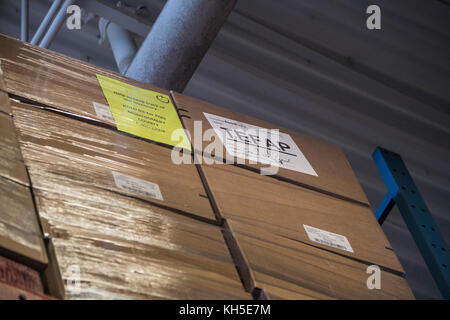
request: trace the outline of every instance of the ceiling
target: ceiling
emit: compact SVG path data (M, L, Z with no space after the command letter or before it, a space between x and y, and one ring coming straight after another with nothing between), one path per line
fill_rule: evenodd
M374 209L382 200L387 190L371 158L371 153L378 144L402 155L447 242L450 243L450 89L450 6L443 0L278 0L239 0L235 8L185 90L186 94L336 143L344 149ZM407 279L417 298L437 298L441 297L398 211L394 210L382 226L407 273ZM84 14L85 22L81 30L71 31L63 27L50 49L113 70L117 70L108 42L99 43L100 36L95 15ZM163 6L165 1L151 0L123 0L119 9L114 0L80 1L85 13L103 8L102 15L132 30L139 45ZM16 37L20 36L20 0L1 0L0 5L0 32ZM33 35L51 2L47 0L30 0L30 28ZM379 4L382 14L382 30L368 30L366 26L366 8L371 4Z

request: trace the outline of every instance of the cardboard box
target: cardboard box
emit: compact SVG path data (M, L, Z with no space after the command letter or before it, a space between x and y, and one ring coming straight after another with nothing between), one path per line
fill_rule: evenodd
M12 120L10 116L0 112L0 176L16 182L25 186L29 185L27 173L23 161Z
M283 167L279 167L278 173L274 177L296 184L320 191L341 198L368 205L368 201L342 150L335 145L316 138L295 132L258 119L224 109L194 98L174 92L172 92L172 96L186 129L190 132L195 150L202 152L213 140L221 142L218 132L222 132L223 140L232 145L222 150L215 150L214 156L221 159L229 157L233 158L234 154L239 155L240 151L232 151L234 143L238 150L242 150L246 145L265 145L258 150L262 154L264 150L273 149L272 154L279 156L279 160L284 161ZM258 134L251 131L256 127L267 129L279 129L280 135L278 143L269 136L271 143L264 136L264 131L260 132L260 137L254 137ZM266 168L270 165L261 163L253 164L248 160L242 161L243 157L236 157L235 162L239 158L244 167L259 172L261 168ZM206 130L213 128L212 122L216 128L212 134L213 138L209 141L203 141L202 137ZM202 128L200 134L193 131L195 121L201 121ZM211 152L206 152L206 156L211 155ZM259 138L260 144L254 141ZM220 152L224 157L219 157ZM196 143L196 138L200 143Z
M6 114L11 115L11 109L10 107L8 94L2 91L0 91L0 112L4 112ZM0 80L2 78L1 74L0 76Z
M34 266L42 266L47 263L47 257L43 239L34 206L29 185L28 176L23 161L12 120L9 115L0 112L0 252L8 256L30 264ZM6 106L6 100L0 99L0 105Z
M0 281L0 300L54 300L56 299L48 296L24 289L18 286L15 286L6 282Z
M349 258L373 264L377 264L400 274L404 272L402 267L374 215L372 211L367 207L339 199L289 183L270 178L248 170L231 165L218 164L208 166L203 164L202 169L220 214L227 220L242 223L260 234L262 240L268 233L290 240L321 248Z
M34 265L45 265L47 262L47 256L43 239L29 188L0 177L0 251L14 258Z
M96 76L98 74L105 76L147 89L169 95L169 92L150 85L141 83L118 74L66 56L55 52L37 47L0 34L0 77L3 82L3 90L11 94L82 117L95 120L105 124L115 126L111 121L105 120L101 113L97 114L94 103L108 106Z
M270 233L262 233L245 223L229 221L230 228L250 269L251 283L252 289L258 291L262 290L268 299L378 299L415 299L404 278L383 269L379 269L379 282L369 277L374 276L373 270L368 268L370 264L365 263L283 236ZM372 287L380 283L380 289ZM368 281L371 288L369 290Z
M54 176L69 182L76 181L98 189L106 189L118 194L122 194L138 198L160 206L181 211L182 213L215 223L216 219L209 200L195 165L175 165L171 160L171 150L151 143L133 138L124 134L30 106L16 102L12 102L14 122L18 132L22 150L34 187L40 189L51 188L42 177Z
M267 148L275 150L281 167L276 175L269 177L259 175L259 170L269 165L245 162L241 167L220 165L202 166L201 174L209 188L205 190L195 165L174 165L171 160L171 150L110 129L115 125L95 108L95 103L108 106L95 74L102 75L164 94L169 93L74 59L0 35L0 90L42 104L38 107L7 100L4 93L0 93L0 116L4 116L0 141L9 163L0 165L0 175L19 183L28 184L17 143L10 139L11 120L7 115L13 113L25 161L31 177L42 226L50 238L65 285L66 298L75 299L246 299L252 297L244 290L233 260L239 261L238 266L247 289L255 294L261 288L269 299L409 299L413 297L402 275L403 270L368 206L368 201L341 149L334 145L260 120L229 111L177 93L172 93L185 127L194 135L194 121L202 120L201 135L214 126L220 131L222 122L227 129L224 136L247 146L254 138L244 131L253 128L280 129L281 141L265 141ZM367 285L367 267L372 264L381 266L382 290L368 290ZM5 197L16 203L31 202L6 193L15 190L5 183ZM81 288L68 285L67 280L81 280ZM210 143L201 139L197 151L201 152ZM225 229L218 226L222 216L228 220ZM337 242L326 243L333 234ZM214 195L214 213L209 197ZM220 146L225 155L231 150ZM219 157L216 151L206 156Z
M45 180L45 187L35 189L38 208L45 231L49 234L55 249L60 271L64 280L67 299L249 299L250 295L245 292L224 240L220 227L210 224L104 189L99 189L85 184L72 181L42 172L42 176L34 177L37 185L43 185ZM82 283L80 288L68 286L66 280L74 279L74 271Z

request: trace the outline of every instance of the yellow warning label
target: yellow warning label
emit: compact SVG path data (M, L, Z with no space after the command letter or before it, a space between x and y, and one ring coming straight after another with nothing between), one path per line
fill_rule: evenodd
M184 131L174 106L169 96L161 93L136 87L114 79L97 74L97 78L101 86L114 118L118 130L151 140L191 150L191 145ZM172 140L172 136L177 138Z

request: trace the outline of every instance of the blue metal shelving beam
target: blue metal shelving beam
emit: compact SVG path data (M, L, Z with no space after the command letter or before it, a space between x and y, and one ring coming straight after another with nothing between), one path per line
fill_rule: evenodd
M450 299L450 256L449 249L445 241L431 215L422 197L399 154L377 147L372 156L381 174L388 189L388 193L376 211L375 215L381 225L395 204L396 204L426 263L437 285L445 299Z

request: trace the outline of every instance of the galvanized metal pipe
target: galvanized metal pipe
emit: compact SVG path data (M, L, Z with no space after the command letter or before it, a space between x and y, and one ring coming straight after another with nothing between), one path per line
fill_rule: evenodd
M113 52L114 57L120 73L124 74L128 68L130 64L137 52L137 48L133 39L130 33L118 24L109 21L103 18L99 18L99 28L102 35L107 37Z
M27 0L21 0L21 41L27 42L29 37L29 23L28 25L29 19L29 1Z
M34 45L37 45L42 38L43 35L46 31L51 21L54 17L62 2L62 0L54 0L50 8L41 23L33 37L30 43Z
M63 4L60 8L56 16L39 45L39 47L46 48L48 48L54 39L61 27L65 21L67 8L71 5L73 4L74 0L65 0Z
M125 76L163 88L182 92L198 66L235 4L237 0L168 0L127 71Z

